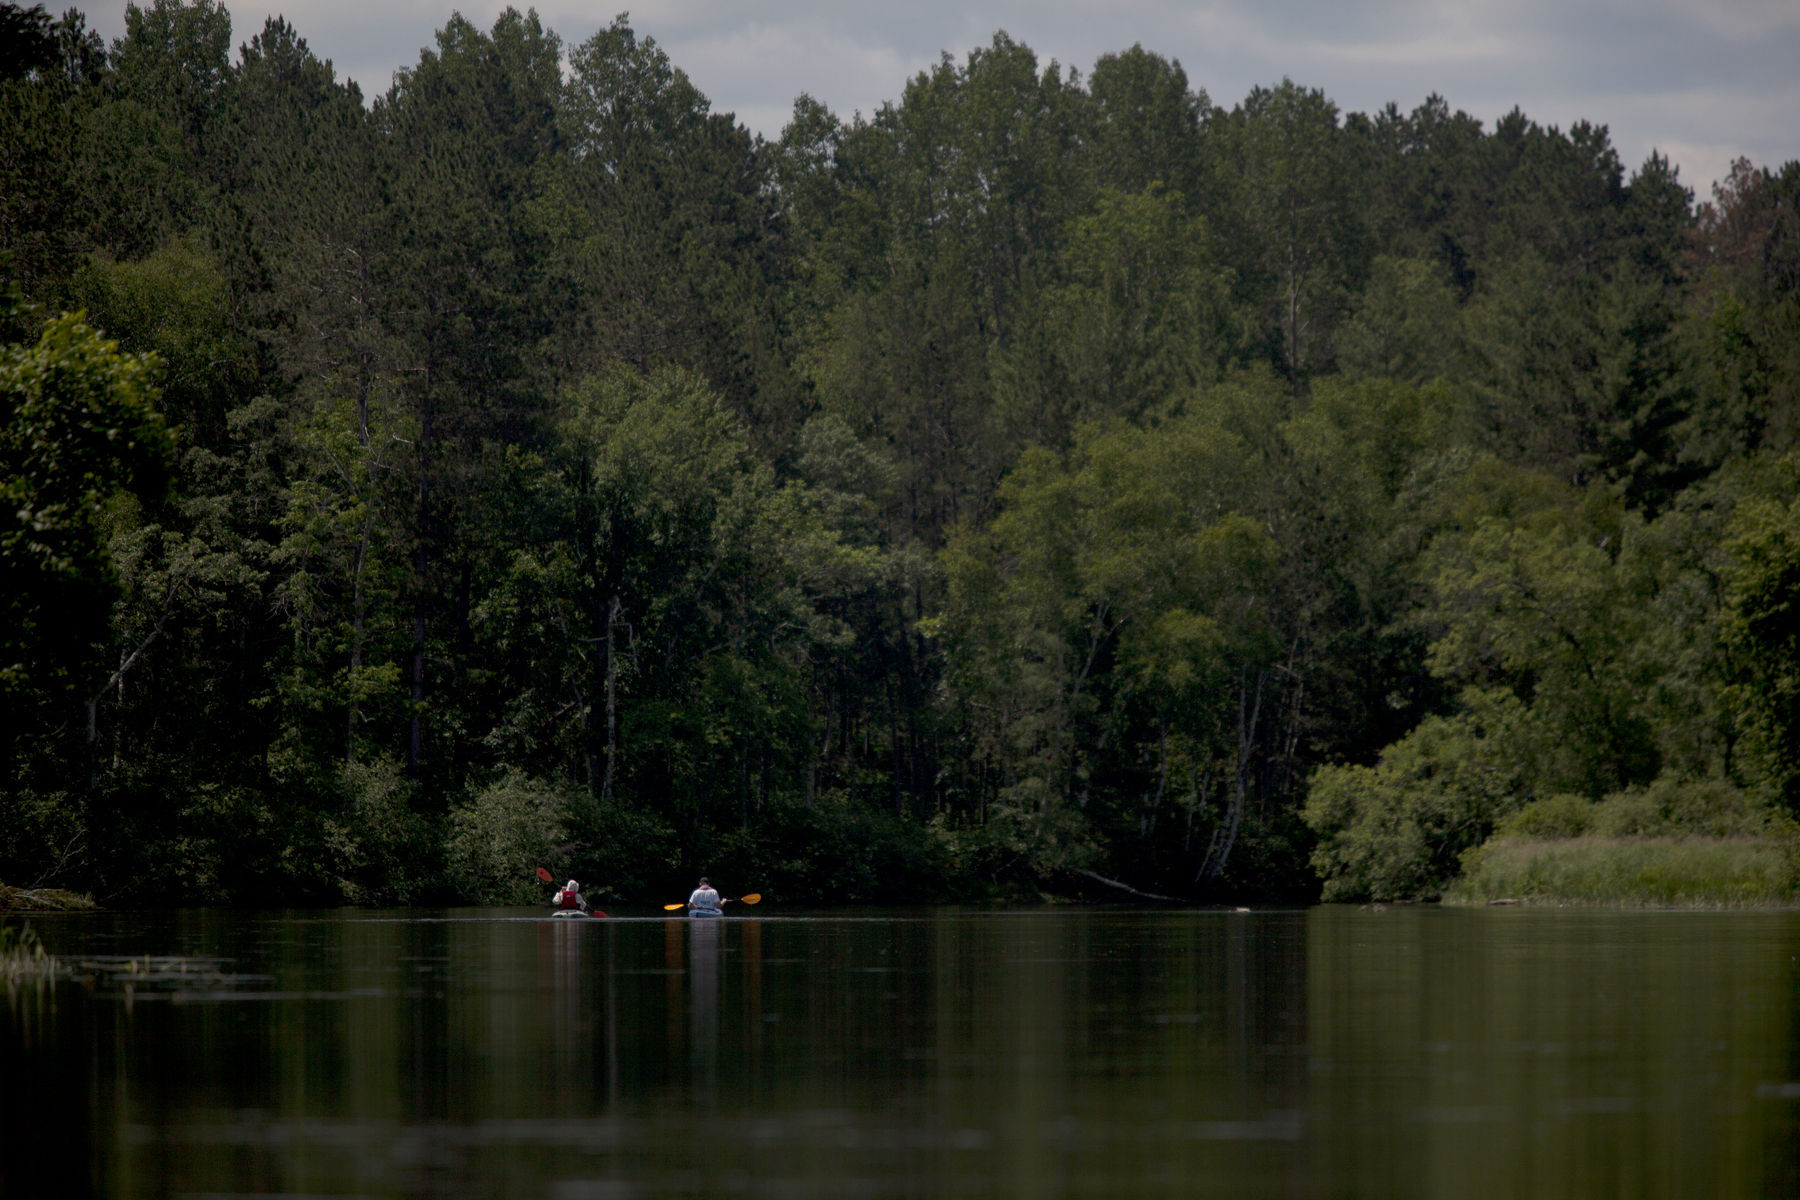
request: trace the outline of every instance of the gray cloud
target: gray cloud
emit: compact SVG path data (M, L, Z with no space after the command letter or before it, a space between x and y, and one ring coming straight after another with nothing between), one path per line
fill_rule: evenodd
M835 0L784 0L756 5L724 0L645 0L633 5L554 0L536 7L545 24L571 43L584 40L626 6L639 35L654 37L715 105L766 136L777 137L797 95L808 92L845 118L898 98L908 79L948 51L959 59L1002 29L1049 61L1086 72L1098 56L1137 44L1182 63L1191 82L1218 104L1233 106L1253 87L1288 78L1323 91L1345 111L1373 111L1391 101L1408 110L1434 91L1488 124L1516 106L1541 123L1566 127L1580 119L1607 126L1628 169L1657 149L1670 156L1701 197L1737 155L1770 167L1800 157L1800 139L1790 115L1800 110L1800 4L1779 0L1521 0L1505 5L1470 5L1460 0L1141 0L920 0L908 5L858 6ZM240 4L233 10L238 43L259 31L266 12L281 11L318 53L371 96L385 92L396 68L412 64L453 10L441 0L291 0L276 10ZM86 8L91 24L110 39L124 32L124 0ZM492 24L504 0L469 0L460 10L476 24Z

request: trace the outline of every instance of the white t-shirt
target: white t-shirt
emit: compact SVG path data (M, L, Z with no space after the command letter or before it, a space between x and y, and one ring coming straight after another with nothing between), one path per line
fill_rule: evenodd
M718 892L710 886L702 886L692 893L688 902L689 907L714 909L719 908L721 903Z

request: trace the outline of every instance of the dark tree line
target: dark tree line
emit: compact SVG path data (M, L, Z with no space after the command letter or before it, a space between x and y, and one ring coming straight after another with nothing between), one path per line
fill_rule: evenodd
M1516 110L1489 129L1440 99L1360 115L1288 80L1222 108L1168 59L1134 46L1077 75L1005 37L907 80L898 100L848 124L803 95L779 141L751 136L622 18L575 46L511 9L486 31L458 17L371 103L279 19L232 53L228 15L214 0L154 0L108 48L77 14L0 6L0 245L11 281L0 406L0 878L85 886L114 901L529 900L539 864L621 900L660 898L700 868L790 898L922 899L1045 891L1223 897L1432 894L1505 816L1532 802L1706 786L1779 808L1800 805L1797 459L1800 365L1800 166L1738 168L1700 205L1660 156L1628 173L1601 127L1543 128Z

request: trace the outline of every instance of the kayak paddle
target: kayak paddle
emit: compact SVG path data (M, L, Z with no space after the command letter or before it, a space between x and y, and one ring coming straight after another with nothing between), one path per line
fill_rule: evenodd
M735 900L728 898L722 898L720 903L740 902L746 904L758 904L762 898L760 893L751 893ZM682 903L668 904L664 906L666 911L674 911L686 908L688 904Z

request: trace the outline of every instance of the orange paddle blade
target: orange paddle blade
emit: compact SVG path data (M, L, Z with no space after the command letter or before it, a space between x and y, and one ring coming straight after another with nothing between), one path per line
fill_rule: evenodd
M677 903L673 904L668 904L664 906L666 911L673 911L685 908L687 904L683 903Z
M762 897L759 893L751 893L740 898L740 902L747 904L754 904L759 903Z

